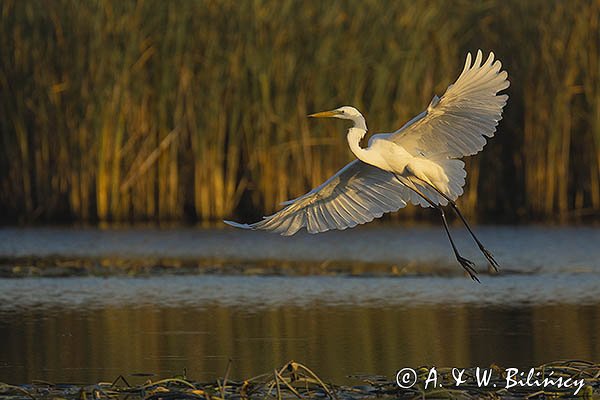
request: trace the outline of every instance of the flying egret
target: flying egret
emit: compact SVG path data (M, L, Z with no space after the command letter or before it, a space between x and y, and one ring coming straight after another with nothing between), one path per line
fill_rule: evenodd
M224 222L238 228L272 231L285 235L292 235L305 226L309 233L318 233L333 229L344 229L369 222L389 212L394 212L410 203L424 207L433 207L440 212L443 225L457 260L473 280L478 281L473 262L461 256L450 233L442 206L450 205L459 217L494 270L498 271L498 263L473 232L454 201L463 193L466 174L463 163L460 158L478 153L486 145L486 139L493 136L508 98L507 94L497 95L498 92L509 87L508 73L501 70L501 63L492 52L484 63L480 49L473 63L471 53L467 54L465 65L456 82L449 86L441 98L434 96L427 108L395 132L375 134L369 139L367 148L360 147L360 142L367 132L366 120L356 108L348 106L310 115L315 118L329 117L353 121L347 133L347 141L352 152L357 157L324 183L302 196L284 203L285 208L252 224L242 224L230 221Z

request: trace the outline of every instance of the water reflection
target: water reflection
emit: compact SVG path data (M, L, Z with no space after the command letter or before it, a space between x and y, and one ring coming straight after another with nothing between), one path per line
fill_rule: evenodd
M431 364L442 366L488 365L493 362L506 366L526 366L563 358L600 359L600 297L593 287L598 287L596 275L573 275L539 283L545 277L490 278L482 285L475 285L466 279L424 278L377 279L323 278L167 277L145 279L97 278L0 280L0 381L25 382L35 379L88 382L113 379L119 374L142 372L165 376L179 374L186 368L189 376L200 381L223 375L229 358L233 359L232 377L239 379L265 372L293 358L315 368L322 376L340 383L353 383L345 376L360 373L392 375L398 367ZM536 285L556 294L572 286L580 288L569 293L572 301L544 302L527 300L528 287L535 294ZM592 296L576 296L589 280ZM483 301L499 292L505 301ZM420 300L417 295L428 287L433 289ZM223 293L223 299L209 290L215 287ZM310 278L324 283L311 285ZM455 294L443 298L442 293Z
M209 380L223 375L229 358L233 359L232 377L239 379L261 374L292 359L308 364L322 376L339 383L356 383L345 376L359 373L391 375L400 367L428 364L442 366L486 366L494 362L506 366L524 367L564 358L600 360L600 228L477 227L482 239L495 253L507 274L495 277L483 275L481 286L463 277L440 228L377 226L313 236L300 234L292 239L230 230L174 229L0 229L0 267L12 272L16 260L43 259L50 268L57 259L78 260L102 271L121 268L110 260L129 260L134 264L162 265L169 258L174 266L204 264L217 269L219 259L247 265L266 259L278 265L299 260L322 271L336 261L352 270L357 263L379 263L389 270L395 266L426 275L391 278L328 276L309 277L239 276L157 276L146 278L108 277L0 279L0 381L22 383L37 379L76 382L110 381L122 373L133 383L147 378L129 376L133 373L151 373L164 377L187 372L192 379ZM480 255L462 229L457 237L460 247L484 269ZM443 277L434 276L445 269L450 272Z

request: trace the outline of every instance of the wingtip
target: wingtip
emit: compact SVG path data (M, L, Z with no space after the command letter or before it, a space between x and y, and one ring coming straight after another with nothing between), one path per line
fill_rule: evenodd
M494 59L495 55L494 55L493 51L490 51L490 52L487 59L484 64L488 68L492 66Z
M247 224L243 224L235 222L236 221L223 220L224 223L228 225L236 228L247 229L251 229L251 226Z
M481 67L481 66L483 55L482 51L479 49L478 48L476 58L475 60L474 67L478 68Z
M471 52L468 52L466 57L465 66L465 70L471 67L472 60L472 56Z
M505 71L501 71L502 67L501 61L496 58L496 54L491 50L485 58L484 57L485 53L481 49L477 49L476 54L474 59L472 59L472 53L468 51L465 64L463 71L459 77L459 79L465 75L471 73L487 72L489 71L493 72L497 74L501 74Z

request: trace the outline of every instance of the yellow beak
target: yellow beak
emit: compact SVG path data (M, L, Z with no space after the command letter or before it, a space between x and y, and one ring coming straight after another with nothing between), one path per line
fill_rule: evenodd
M330 111L326 111L312 114L308 115L308 117L316 118L320 118L333 117L340 114L340 111L334 110Z

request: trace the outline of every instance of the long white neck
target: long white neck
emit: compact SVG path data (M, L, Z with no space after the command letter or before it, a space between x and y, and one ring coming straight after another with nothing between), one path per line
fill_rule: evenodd
M360 147L360 141L363 139L367 132L367 128L365 120L363 116L358 116L353 118L354 126L349 129L347 135L347 140L350 148L354 155L361 160L366 162L367 154L366 155L367 150Z

